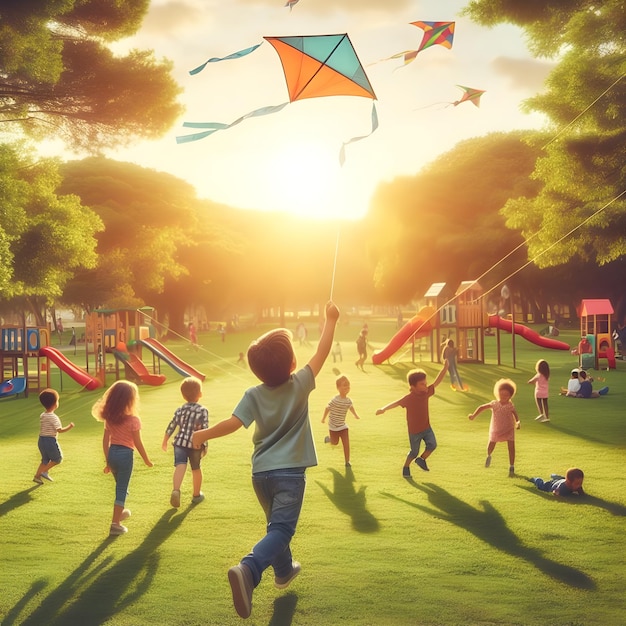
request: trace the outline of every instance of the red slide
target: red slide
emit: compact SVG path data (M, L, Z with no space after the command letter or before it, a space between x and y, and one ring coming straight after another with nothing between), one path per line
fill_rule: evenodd
M203 381L205 380L205 375L178 357L160 342L152 338L147 338L140 341L141 344L145 346L150 350L158 357L164 361L176 371L183 376L193 376Z
M548 337L544 337L535 331L524 325L516 323L514 327L515 334L519 335L528 341L542 347L551 349L566 350L570 350L570 346L563 342ZM489 315L489 326L503 330L510 333L513 325L511 321L507 320L495 315Z
M429 335L431 331L431 325L427 318L430 317L422 310L419 314L415 316L410 320L396 333L385 347L375 352L372 357L372 362L377 365L382 363L389 358L412 338L421 338Z
M114 355L124 363L125 367L130 369L139 380L143 383L154 386L162 385L166 379L165 375L157 374L151 374L145 365L137 355L130 353L125 353L115 350Z
M61 352L55 348L50 346L46 346L39 349L39 356L46 357L55 363L60 369L66 373L79 384L89 390L93 390L102 387L102 383L99 379L94 377L85 370L77 366L71 361Z

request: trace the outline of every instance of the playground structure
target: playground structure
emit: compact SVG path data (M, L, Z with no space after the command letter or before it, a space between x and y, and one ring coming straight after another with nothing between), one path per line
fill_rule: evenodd
M575 352L579 358L579 366L585 369L593 368L600 369L599 359L607 359L607 369L616 369L615 348L611 328L611 316L614 312L611 302L607 299L584 299L580 305L581 339Z
M163 384L167 378L160 371L162 361L169 365L179 374L185 376L195 376L204 381L204 375L175 355L156 339L158 321L155 309L149 306L138 308L98 309L91 313L86 320L86 363L90 362L90 354L96 361L96 376L104 385L108 374L114 374L115 380L119 380L121 368L127 378L136 382L155 386ZM146 364L142 359L142 348L146 348L152 357L152 364Z
M492 328L496 329L498 363L500 363L500 331L514 333L528 341L544 348L562 350L570 350L570 346L564 342L542 335L526 326L496 315L487 315L483 308L483 290L478 281L463 281L454 293L443 283L433 283L424 296L427 304L393 336L387 345L373 354L372 362L377 365L383 363L409 342L412 342L413 362L415 339L427 339L430 344L431 361L440 361L442 344L448 339L454 339L458 351L458 362L484 363L484 345L485 329ZM601 337L603 341L610 340L610 335L603 331ZM594 321L594 327L598 327L598 322Z
M0 330L0 358L2 362L1 383L1 398L22 393L27 396L30 391L38 391L50 385L50 371L46 359L39 355L40 347L50 344L50 334L48 328L29 326L3 326Z

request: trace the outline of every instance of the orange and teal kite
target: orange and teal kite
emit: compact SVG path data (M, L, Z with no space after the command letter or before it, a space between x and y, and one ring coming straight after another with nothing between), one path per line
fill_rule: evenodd
M279 111L291 102L308 98L342 95L360 96L376 100L376 96L347 34L274 37L264 37L274 48L280 57L289 95L289 101L282 104L260 108L242 116L230 124L211 122L186 122L182 125L187 128L205 129L201 132L175 138L178 143L192 142L207 137L215 132L233 127L248 118L269 114ZM221 58L212 58L189 73L196 74L202 71L208 63L243 57L257 49L261 44L256 45ZM343 144L340 155L341 164L345 156L345 146L368 136L379 126L374 102L372 112L372 129L369 134L351 139Z
M454 36L455 22L414 21L409 24L416 26L424 31L423 37L419 47L415 50L409 50L398 53L384 59L382 61L401 58L404 60L404 65L406 65L414 60L419 52L434 45L440 45L451 50Z
M468 101L472 102L478 108L480 104L480 98L486 91L467 87L459 85L457 85L464 93L460 99L449 104L456 106L462 103Z

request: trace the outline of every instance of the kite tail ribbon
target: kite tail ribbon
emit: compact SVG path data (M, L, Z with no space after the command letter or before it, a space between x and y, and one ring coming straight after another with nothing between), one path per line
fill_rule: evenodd
M201 65L189 71L189 75L195 75L199 73L210 63L219 62L224 60L228 60L240 58L249 54L256 50L263 42L250 47L233 53L224 57L219 58L215 57L209 59Z
M345 162L345 147L350 144L368 137L377 129L379 124L378 119L377 111L374 103L373 102L371 118L372 122L372 128L370 132L366 135L355 137L343 143L340 151L339 158L340 164L342 167Z
M199 140L211 135L219 130L224 130L235 126L248 118L261 116L271 114L280 111L290 103L286 102L279 105L268 106L257 109L240 117L232 123L228 124L213 122L187 122L183 123L183 127L201 129L209 129L202 132L189 135L181 136L176 137L176 143L178 144L191 142Z

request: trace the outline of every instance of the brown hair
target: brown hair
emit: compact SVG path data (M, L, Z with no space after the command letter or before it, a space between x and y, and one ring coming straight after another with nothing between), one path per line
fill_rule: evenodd
M540 359L536 364L536 371L541 374L547 379L549 379L550 375L550 370L549 365L546 360L542 359Z
M344 383L342 382L346 382L349 384L350 382L347 376L343 375L341 375L337 377L335 381L337 389L338 387L339 389L340 384Z
M495 383L493 393L495 398L499 400L499 390L502 389L509 391L511 398L515 395L516 391L516 386L515 382L510 379L506 379L502 378Z
M126 380L119 380L114 383L94 405L92 409L92 414L98 421L108 421L112 423L121 423L126 417L137 414L139 402L139 394L137 384Z
M196 377L190 376L183 380L180 387L181 393L184 399L188 402L197 402L202 394L202 381Z
M569 468L566 473L566 478L570 481L572 481L578 479L584 479L584 471L578 468Z
M407 381L410 386L415 386L419 382L426 379L427 376L425 371L421 369L414 369L408 372Z
M57 391L53 389L47 388L42 391L39 395L39 400L43 407L48 411L49 411L58 403L59 399L59 395Z
M295 360L292 342L292 334L288 329L280 328L268 332L252 342L247 353L248 364L253 373L264 383L272 387L280 385L287 381L292 371Z

